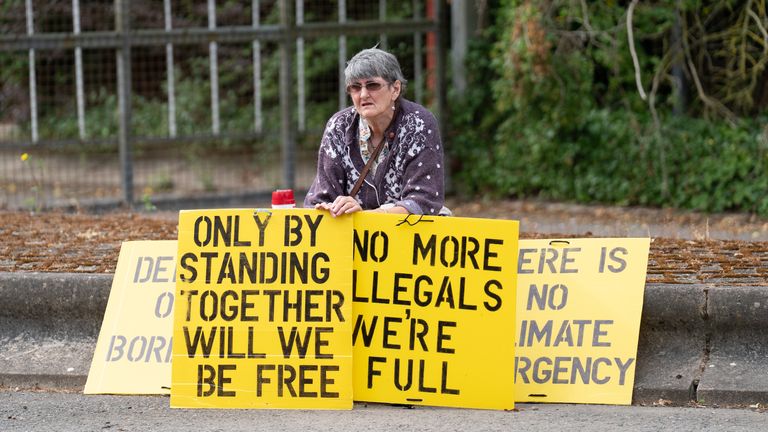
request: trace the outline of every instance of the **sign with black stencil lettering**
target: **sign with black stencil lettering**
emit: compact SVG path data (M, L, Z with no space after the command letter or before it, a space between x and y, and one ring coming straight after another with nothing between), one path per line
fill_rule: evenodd
M352 337L354 346L354 400L388 403L493 409L514 409L513 371L510 367L514 358L513 334L515 317L518 221L459 218L404 216L367 213L355 214L353 295L354 309Z
M521 240L518 262L518 317L514 339L516 343L515 376L518 402L631 404L650 238L581 238L553 240Z
M171 394L171 407L352 409L351 287L352 217L331 218L328 213L314 210L238 210L182 211L179 220L179 239Z

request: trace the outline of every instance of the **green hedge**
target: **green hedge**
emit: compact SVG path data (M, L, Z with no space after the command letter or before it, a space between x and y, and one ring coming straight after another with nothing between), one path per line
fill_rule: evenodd
M454 164L454 184L459 194L541 198L589 203L673 207L711 212L740 211L768 215L768 115L756 100L745 101L724 97L722 105L690 97L683 112L674 107L682 98L669 77L673 68L666 55L675 17L706 11L702 2L683 3L682 15L663 2L636 9L634 31L642 80L648 93L655 76L659 81L652 104L639 97L626 35L626 7L608 2L588 2L590 10L574 8L579 2L553 1L545 11L538 2L509 0L492 3L491 17L497 17L474 44L469 58L470 88L462 98L454 97L452 110L450 139ZM699 79L707 94L719 96L718 80ZM586 15L594 33L590 39L572 39L584 26ZM689 46L691 59L706 48ZM688 93L696 96L695 82L688 80Z

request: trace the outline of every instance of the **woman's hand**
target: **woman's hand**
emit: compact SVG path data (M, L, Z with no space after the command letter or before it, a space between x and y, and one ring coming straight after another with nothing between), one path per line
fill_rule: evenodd
M353 213L362 210L362 208L358 202L353 198L349 196L338 196L333 203L319 203L315 205L315 209L328 210L333 217L340 216L340 215Z
M380 207L372 210L366 210L369 212L375 213L398 214L409 214L409 211L404 207L391 204L385 204Z

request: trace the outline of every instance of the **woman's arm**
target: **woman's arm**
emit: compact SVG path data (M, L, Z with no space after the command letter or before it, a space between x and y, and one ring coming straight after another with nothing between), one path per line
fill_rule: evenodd
M405 161L403 167L401 199L395 204L408 209L410 213L432 215L438 215L444 204L444 162L442 142L440 137L438 125L434 117L427 110L414 116L405 124L406 131L400 144L403 148L403 157Z
M342 117L343 113L338 113L328 120L318 152L316 176L304 200L304 207L317 208L317 204L332 204L337 197L346 194L346 185L347 179L343 161L345 145L344 140L344 122Z

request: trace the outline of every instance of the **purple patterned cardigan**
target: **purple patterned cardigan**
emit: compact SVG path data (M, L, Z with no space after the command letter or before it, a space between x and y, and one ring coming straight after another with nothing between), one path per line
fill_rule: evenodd
M443 150L437 121L427 109L413 102L401 98L393 122L385 132L389 146L389 153L374 172L369 173L356 198L363 209L375 209L384 204L392 204L404 207L412 214L439 215L444 204L444 173ZM316 203L331 202L339 195L348 195L365 165L361 155L358 133L359 115L352 106L333 115L327 123L318 153L317 175L304 200L304 207L313 207Z

